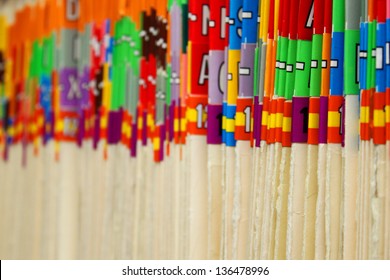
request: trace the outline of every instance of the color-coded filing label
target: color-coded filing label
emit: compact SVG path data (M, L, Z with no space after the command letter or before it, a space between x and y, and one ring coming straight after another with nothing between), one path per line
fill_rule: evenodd
M328 96L320 96L320 102L319 121L319 131L318 140L319 144L325 144L327 143L327 139L328 119Z
M258 9L259 1L248 0L244 0L243 3L243 7L241 15L242 21L242 30L243 28L242 35L242 42L251 43L256 43L258 38L257 34L258 28L258 24L259 20L258 16L259 12Z
M270 101L269 119L268 124L267 140L267 144L271 144L275 143L276 123L277 103L277 99L273 98Z
M208 91L209 67L209 52L208 45L206 44L192 43L191 41L190 45L189 66L188 66L190 78L190 85L189 92L192 94L203 94L207 95Z
M174 136L174 140L175 144L178 144L180 139L180 108L179 106L175 106L174 109L174 122L173 126Z
M90 107L90 95L89 97L90 89L89 82L90 76L90 72L91 72L89 67L86 67L78 78L79 78L79 90L80 88L81 97L79 101L79 107L82 109Z
M164 158L164 139L166 131L165 126L166 125L157 125L153 134L153 143L154 157L154 161L157 162L161 162Z
M268 128L268 122L270 107L270 101L269 97L265 96L264 95L263 102L263 107L261 121L261 139L262 141L266 141L267 140Z
M371 90L363 90L361 91L360 104L360 136L361 140L366 141L370 140L371 135L370 134L370 100Z
M207 143L210 144L221 144L222 142L222 105L208 104L207 109Z
M386 28L385 24L379 23L377 25L377 30L376 43L375 54L376 84L376 91L379 92L384 93L386 89L386 71L385 67L386 57Z
M344 59L345 61L344 66L344 70L345 84L344 86L346 95L351 94L359 94L359 77L360 79L359 67L360 51L359 36L360 30L345 30L345 46Z
M242 5L243 1L241 0L237 0L235 1L230 1L229 12L229 39L229 50L240 50L241 46L242 36Z
M188 124L187 128L190 135L207 135L207 96L201 95L190 95L187 101L187 118Z
M386 98L385 93L374 93L373 100L373 140L374 144L378 145L382 145L386 143L386 111L385 113L386 107Z
M359 49L360 47L359 56L359 78L360 88L364 90L367 89L367 68L368 48L368 24L364 22L360 24L360 42Z
M209 67L210 71L209 92L209 104L222 104L223 98L223 94L226 89L226 64L224 60L224 51L218 51L210 50Z
M230 105L235 105L236 103L237 97L239 90L239 76L240 54L240 50L229 50L228 53L228 64L227 85L227 103Z
M243 98L239 97L237 100L236 114L235 123L235 139L238 140L249 141L251 136L252 111L253 100L252 97L248 98Z
M175 114L176 102L174 101L173 100L170 106L169 104L168 111L168 116L166 122L167 129L166 127L166 129L169 135L168 136L169 143L170 142L172 142L174 138L175 133L174 129L175 123Z
M94 121L93 128L94 126L93 133L93 148L96 149L97 149L99 140L100 140L100 109L95 116Z
M308 135L308 128L309 106L309 97L293 97L292 102L292 120L291 135L291 139L292 143L307 143Z
M225 143L226 145L226 126L227 120L226 116L227 112L227 103L225 102L223 102L222 107L222 143Z
M283 121L284 107L285 99L281 97L280 96L277 100L276 116L275 127L275 142L278 143L282 143L283 135Z
M291 147L292 140L291 136L292 126L292 101L287 99L284 103L283 123L282 132L282 146L285 147Z
M312 41L298 41L297 55L296 60L295 68L296 72L295 77L295 89L294 96L299 97L308 97L310 94L310 82L311 60L311 56L310 56L312 48Z
M190 1L188 6L189 8L188 19L189 39L191 42L204 43L208 43L210 13L209 0L198 0L196 1Z
M61 112L60 115L60 119L58 120L59 136L60 140L65 141L75 141L77 140L79 121L79 114L75 112Z
M254 99L253 112L254 110L253 119L253 139L255 143L253 144L257 147L260 147L261 139L261 127L262 113L263 105L261 104L259 104L259 97L255 95Z
M254 73L254 58L255 54L256 44L242 44L245 45L241 49L241 59L239 67L239 97L253 97Z
M390 88L387 88L386 91L386 106L385 111L386 129L386 140L389 141L390 139Z
M225 22L227 16L226 1L224 0L213 0L209 2L211 11L209 25L210 38L209 43L211 50L223 50L225 45L225 40L227 33L227 26Z
M308 144L317 145L319 142L319 130L320 110L320 98L318 97L311 97L309 103L309 112L308 133Z
M40 80L40 85L39 90L40 88L40 106L43 108L45 115L46 118L49 118L50 112L52 109L52 87L51 80L50 78L46 76L42 76ZM66 79L65 76L64 79Z
M84 96L82 94L79 84L77 72L77 69L73 68L66 68L61 71L60 76L60 83L62 87L60 98L60 102L61 110L69 111L77 110L82 100L84 99L83 103L88 103L88 95Z
M233 147L236 145L235 134L235 122L236 110L236 106L234 105L227 105L226 108L226 127L225 131L226 142L226 146Z
M330 95L343 95L343 90L344 82L343 78L344 66L344 32L334 32L332 35L332 47L330 65Z
M329 96L328 119L328 143L335 144L342 144L344 136L344 125L343 121L344 117L343 118L344 112L344 96Z
M85 115L84 110L81 110L79 113L79 120L77 136L77 144L80 148L82 145L83 140L85 137L85 123L86 123L85 119Z
M109 111L108 116L107 138L108 144L117 144L121 140L122 120L123 111L121 110L117 110L119 111Z

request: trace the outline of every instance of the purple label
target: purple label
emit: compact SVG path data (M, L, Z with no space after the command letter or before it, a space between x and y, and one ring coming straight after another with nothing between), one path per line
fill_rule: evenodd
M82 145L82 141L84 137L85 129L85 112L83 111L80 112L79 123L77 135L77 143L80 148Z
M309 97L293 97L292 102L292 126L291 137L292 143L307 143L308 135L308 128L309 106Z
M172 142L174 135L174 112L176 104L176 103L177 102L173 101L169 108L169 129L168 127L169 135L169 141Z
M210 144L221 144L222 142L222 105L220 105L208 104L207 109L208 118L207 121L207 143Z
M256 147L260 147L261 139L261 129L262 117L262 113L263 105L261 104L259 104L259 98L260 97L256 96L254 98L254 116L253 133L253 137L255 141L255 145Z
M341 126L342 126L341 130L342 128L342 132L341 136L342 138L342 142L341 144L343 148L345 144L345 117L346 113L345 98L343 98L342 106L342 110L343 110L341 115L342 121Z
M320 104L319 123L319 144L326 144L327 142L327 133L328 113L328 97L326 96L321 96L320 99Z
M79 77L79 86L81 93L81 97L79 101L79 107L82 109L89 108L90 104L89 100L89 91L90 73L90 69L87 67L86 67Z
M120 141L121 137L122 119L122 111L121 109L118 111L111 111L109 112L108 121L108 134L107 136L108 140L108 144L116 144Z
M224 62L224 51L216 50L210 50L209 67L209 103L214 104L222 104L223 96L224 92L226 89L226 81L225 77L226 73L226 65Z
M100 115L99 113L95 115L95 119L93 135L93 148L96 149L97 149L98 143L100 139Z
M165 125L161 125L160 130L160 148L159 152L160 160L162 161L164 158L164 146L166 133L166 129Z
M137 121L137 117L136 117L132 124L132 130L130 146L130 154L132 158L136 157L137 153Z
M179 54L175 55L172 55L171 62L172 66L171 75L171 82L170 80L171 88L171 95L172 101L174 101L178 102L180 94L180 58Z
M73 68L66 68L61 70L60 79L61 90L60 101L60 105L62 110L72 111L76 111L78 109L82 95L79 84L78 77L78 73L77 69Z
M141 114L143 114L143 121L142 138L142 145L145 146L147 145L147 128L148 130L147 123L147 112L145 111Z
M241 49L241 58L239 72L239 97L253 97L253 91L254 77L253 73L254 67L254 60L255 54L256 44L245 44Z

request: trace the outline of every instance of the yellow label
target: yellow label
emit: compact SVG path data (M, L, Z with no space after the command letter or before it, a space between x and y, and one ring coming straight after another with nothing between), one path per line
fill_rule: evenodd
M337 112L332 111L328 112L328 127L340 127L340 113L338 112Z
M245 114L241 112L237 112L236 115L236 120L235 125L238 126L245 126Z
M369 123L369 108L368 106L364 106L360 108L360 122L363 123Z
M227 120L226 116L223 116L222 119L222 129L225 130L226 128L226 120Z
M266 126L267 125L268 127L268 111L263 111L262 114L262 126Z
M226 132L230 132L234 133L235 131L235 120L233 119L226 119Z
M187 120L190 122L196 122L197 120L197 113L196 109L189 108L188 110L187 108Z
M160 137L154 137L153 142L153 146L154 150L159 150L160 146Z
M228 53L228 68L227 95L227 104L232 105L236 105L238 93L239 91L239 70L240 54L240 50L229 50Z
M182 117L180 125L181 127L181 131L186 131L187 129L187 121L184 117L183 119Z
M374 127L384 127L385 125L385 112L382 110L374 110L373 120L374 124Z
M174 131L177 132L179 131L179 120L178 119L174 119Z
M138 123L137 127L139 128L137 129L141 129L139 130L143 129L143 119L144 118L140 117L139 116L138 120L137 124Z
M268 124L268 128L271 128L272 129L276 127L276 114L274 113L273 112L270 116L270 120Z
M285 132L291 132L291 117L284 117L283 120L283 124L282 131Z
M319 114L315 113L309 113L309 119L308 128L313 129L318 129L319 127Z
M283 124L283 113L277 113L276 116L276 122L275 127L278 128L282 128Z

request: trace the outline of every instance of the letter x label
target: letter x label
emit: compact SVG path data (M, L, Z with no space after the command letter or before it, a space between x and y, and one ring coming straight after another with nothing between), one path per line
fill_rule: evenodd
M82 97L81 93L77 80L73 75L69 76L69 81L70 85L69 90L67 94L67 99L72 100L75 98L81 99L80 98Z

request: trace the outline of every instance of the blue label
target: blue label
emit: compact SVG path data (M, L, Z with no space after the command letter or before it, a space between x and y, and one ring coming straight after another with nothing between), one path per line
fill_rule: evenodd
M229 120L235 120L236 108L236 106L234 105L227 105L226 108L226 119ZM226 131L226 146L230 147L234 147L236 146L236 142L234 134L235 134L233 130L233 132L230 132Z
M243 30L242 43L256 43L258 38L258 34L257 30L258 26L258 5L259 1L248 0L244 0L243 6L242 19L242 26Z
M40 104L44 111L45 118L48 119L50 114L52 101L51 91L52 93L51 84L51 80L50 78L46 76L42 76L41 78L40 85Z
M332 37L331 51L330 74L330 95L335 95L339 96L343 95L343 89L344 83L343 85L344 57L344 32L333 32Z
M385 67L386 59L388 59L386 53L386 25L383 23L377 23L376 50L376 91L379 92L385 92L386 88L386 71Z
M230 5L229 26L229 49L234 50L240 50L241 46L242 36L242 14L243 6L242 8L243 1L241 0L238 0L234 1L230 1Z
M389 19L387 20L386 21L386 26L385 31L386 29L386 33L385 54L385 58L386 78L386 87L389 88L390 88L390 19Z
M360 77L359 75L360 87L362 89L367 89L367 79L366 81L367 73L367 61L368 51L367 53L368 47L368 24L366 23L361 23L360 26L360 43L359 64L359 69Z

